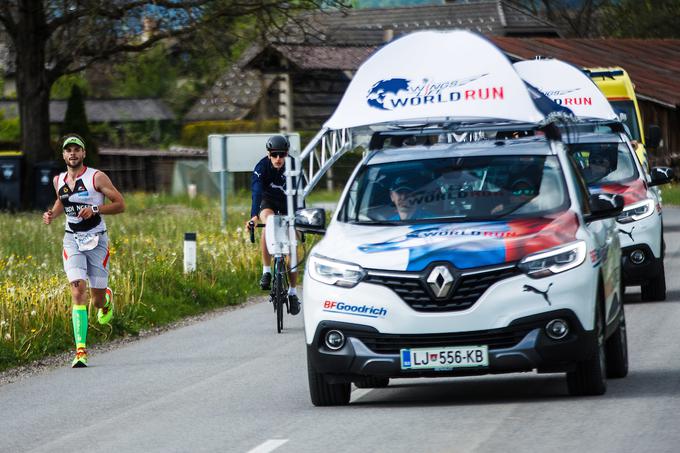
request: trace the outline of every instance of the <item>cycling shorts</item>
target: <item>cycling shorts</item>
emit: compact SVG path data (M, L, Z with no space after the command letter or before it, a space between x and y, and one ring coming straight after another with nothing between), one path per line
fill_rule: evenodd
M262 201L260 204L260 212L265 209L271 209L275 214L279 215L283 215L287 214L287 204L286 200L278 200L271 198L263 197Z

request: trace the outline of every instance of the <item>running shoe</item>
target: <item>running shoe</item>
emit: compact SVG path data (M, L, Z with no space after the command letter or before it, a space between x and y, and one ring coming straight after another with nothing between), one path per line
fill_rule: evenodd
M264 272L262 276L259 283L261 289L264 290L270 290L271 288L271 281L272 277L271 273L267 272Z
M298 295L290 295L289 293L288 297L289 303L289 308L291 315L297 315L300 311L300 309L301 305L297 296Z
M113 296L111 288L106 288L105 297L105 303L103 308L99 308L97 314L97 319L100 324L107 324L111 321L113 314Z
M76 355L72 362L72 368L80 368L87 367L87 350L84 348L78 348L76 354Z

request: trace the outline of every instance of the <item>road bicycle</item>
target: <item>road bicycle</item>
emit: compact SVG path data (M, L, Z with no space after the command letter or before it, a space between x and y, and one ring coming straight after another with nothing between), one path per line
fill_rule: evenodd
M255 224L252 220L248 225L251 243L255 243L255 237L254 233L256 227L266 227L265 233L266 245L272 258L272 277L270 293L270 301L273 305L276 316L277 333L281 333L283 326L283 312L285 307L286 312L290 314L290 310L288 298L288 270L286 260L286 256L289 250L289 242L287 233L288 229L288 223L285 216L276 215L272 215L268 217L267 224Z

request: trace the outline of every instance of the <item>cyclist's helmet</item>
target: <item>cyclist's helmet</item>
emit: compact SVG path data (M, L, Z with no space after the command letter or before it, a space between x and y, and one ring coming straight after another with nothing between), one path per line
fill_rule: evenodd
M283 152L288 152L290 145L288 140L285 136L279 135L274 135L269 138L266 144L266 148L268 152L276 151Z

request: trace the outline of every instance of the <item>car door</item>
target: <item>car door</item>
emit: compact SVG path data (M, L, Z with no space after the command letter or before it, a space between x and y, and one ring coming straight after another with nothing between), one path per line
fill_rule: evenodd
M621 264L621 255L617 224L615 218L610 218L591 222L586 222L584 226L593 240L593 249L589 251L592 264L601 266L605 301L605 311L607 323L616 316L619 310L622 295L620 294ZM569 155L567 159L569 163L567 172L576 190L577 199L583 213L587 215L590 211L588 199L590 195L585 182L574 159Z

